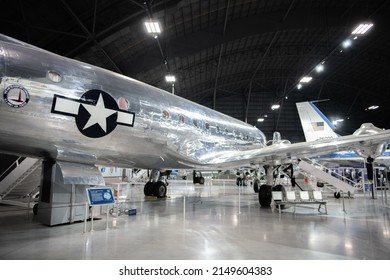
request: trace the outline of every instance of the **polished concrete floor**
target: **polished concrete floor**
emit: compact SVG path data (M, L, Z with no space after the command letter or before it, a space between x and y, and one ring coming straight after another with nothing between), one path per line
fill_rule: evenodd
M207 182L206 186L196 186L184 181L170 182L167 198L158 200L143 197L142 186L131 186L122 190L129 200L120 206L125 210L131 208L137 209L137 216L109 214L107 230L106 214L98 211L91 231L91 222L87 222L87 231L83 222L53 226L45 226L38 222L32 213L17 207L0 205L0 259L7 260L76 260L80 259L97 260L135 259L142 260L209 260L311 260L368 259L373 260L390 259L390 209L383 193L379 192L376 199L372 199L370 194L358 194L352 199L336 199L328 196L328 214L318 213L316 205L298 206L294 215L292 208L284 210L280 215L275 209L260 207L257 196L250 187L237 187L230 181Z

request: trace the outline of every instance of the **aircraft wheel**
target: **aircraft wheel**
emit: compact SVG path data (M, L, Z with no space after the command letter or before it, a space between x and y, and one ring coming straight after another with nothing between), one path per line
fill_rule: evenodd
M271 188L273 188L269 185L263 184L265 185L261 185L259 189L259 202L261 206L265 207L269 207L271 204L272 197Z
M153 187L154 191L154 193L158 198L162 198L166 197L167 189L167 188L164 182L160 181L159 181L155 183Z
M144 192L145 196L152 196L153 194L153 189L152 191L153 183L151 182L147 182L144 187Z
M257 193L259 192L259 188L260 182L259 180L255 180L253 184L254 192Z
M236 184L237 186L241 186L242 182L242 178L241 177L237 177L236 180Z
M340 192L335 192L334 195L335 198L339 199L341 197Z
M200 177L199 180L199 184L204 185L205 181L204 177Z
M37 215L38 211L38 203L36 203L35 205L34 203L33 210L33 214L36 215Z

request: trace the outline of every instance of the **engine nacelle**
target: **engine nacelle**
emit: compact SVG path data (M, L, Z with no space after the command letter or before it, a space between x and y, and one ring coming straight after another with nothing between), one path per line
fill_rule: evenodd
M367 146L363 146L355 150L355 152L359 155L364 158L375 158L383 154L387 148L387 143L382 143L382 144ZM353 133L353 135L361 136L366 135L374 135L380 132L383 132L383 130L377 127L370 123L363 123L360 128Z
M282 140L281 135L279 132L274 132L273 135L272 145L277 144L290 144L292 143L288 140Z

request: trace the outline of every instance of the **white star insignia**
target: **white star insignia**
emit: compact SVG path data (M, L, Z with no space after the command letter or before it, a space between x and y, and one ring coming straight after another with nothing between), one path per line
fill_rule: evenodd
M96 95L87 100L83 97L80 99L73 99L55 94L53 100L52 109L51 113L74 117L75 117L77 127L82 134L88 137L94 138L103 137L115 129L117 125L128 126L133 127L134 121L135 113L115 108L115 104L112 104L114 109L107 108L105 102L110 99L114 102L116 101L108 94L102 91L99 91L98 96L98 100L95 99ZM84 108L90 115L87 121L85 119L86 116L83 114L79 115L80 111L80 108ZM111 121L111 127L107 127L108 118L112 116L116 116L116 119ZM96 124L96 130L93 126ZM89 101L93 98L93 102Z
M104 100L102 96L102 94L100 94L96 105L82 104L81 105L87 110L90 115L90 117L88 121L83 128L83 130L84 130L96 124L97 124L102 128L104 132L107 132L107 118L116 113L118 112L116 110L108 109L105 107Z

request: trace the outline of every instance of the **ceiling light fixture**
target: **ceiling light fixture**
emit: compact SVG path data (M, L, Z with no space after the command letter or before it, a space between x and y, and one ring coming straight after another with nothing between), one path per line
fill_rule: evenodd
M320 65L317 65L315 69L317 73L318 72L319 73L323 71L324 69L324 65L322 64L318 64Z
M344 48L346 48L350 47L352 43L351 42L350 40L345 40L342 44Z
M345 120L343 119L339 119L332 122L332 124L336 126L339 122L343 122Z
M177 80L176 79L174 75L166 75L165 78L166 82L173 83Z
M161 33L161 29L159 23L157 21L149 20L150 21L145 21L145 25L148 33L153 34L157 34Z
M307 83L311 81L312 79L312 77L306 76L302 78L301 77L300 83Z
M276 105L272 105L271 108L273 110L279 109L280 107L280 105L278 104L274 104Z
M351 34L362 35L366 33L373 25L374 24L370 23L368 24L361 24L356 28L353 30Z
M264 122L265 119L263 118L259 118L258 117L257 122Z
M379 106L378 105L374 105L369 107L368 106L368 110L374 110L379 108Z

